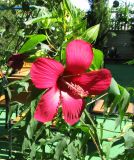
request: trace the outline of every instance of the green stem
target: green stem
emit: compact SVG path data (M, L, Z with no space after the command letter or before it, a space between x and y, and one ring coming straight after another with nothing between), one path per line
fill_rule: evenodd
M89 111L88 113L86 109L85 108L84 112L86 116L87 116L91 123L94 128L95 130L96 128L96 126L94 122L91 117Z
M83 120L80 120L84 125L88 127L89 131L89 133L92 139L94 144L95 144L96 147L99 155L102 160L106 160L103 158L102 150L101 152L100 143L98 146L96 139L96 130L94 133L91 128L86 124L85 123Z
M88 118L92 125L94 130L95 136L97 139L99 143L99 147L101 151L101 143L97 133L97 128L89 112L88 113L86 109L85 108L84 112Z
M46 39L50 47L56 51L57 53L57 49L54 47L55 46L51 44L49 35L48 35L46 31L45 32L46 37L47 35L47 39Z
M87 103L86 107L87 106L93 103L107 95L109 94L107 93L104 94L97 98L88 103Z

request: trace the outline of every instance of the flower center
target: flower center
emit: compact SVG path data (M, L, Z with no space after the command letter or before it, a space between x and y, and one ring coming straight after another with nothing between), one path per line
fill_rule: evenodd
M73 82L70 83L64 80L64 82L72 92L74 95L77 95L81 97L82 98L87 97L89 95L88 91L84 91L84 89L80 86L76 84L71 83Z

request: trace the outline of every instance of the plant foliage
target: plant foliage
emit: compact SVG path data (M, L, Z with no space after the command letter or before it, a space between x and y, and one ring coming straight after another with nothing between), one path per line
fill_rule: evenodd
M119 85L113 78L110 88L106 94L93 98L87 98L87 106L79 122L75 126L70 126L65 123L61 117L61 111L59 110L58 116L51 122L45 124L37 122L33 117L35 109L40 97L43 93L43 91L39 91L33 87L29 79L29 75L23 79L8 84L3 82L2 78L0 78L0 88L1 86L0 94L2 94L4 90L8 90L12 101L12 89L15 88L17 95L21 95L21 93L25 91L30 99L22 103L18 101L10 102L11 109L9 113L9 121L17 107L19 115L22 115L19 121L13 125L11 129L14 133L13 142L14 146L19 146L17 149L13 146L13 150L17 150L18 154L13 155L18 159L29 160L33 159L62 160L70 160L79 159L77 160L90 159L95 157L99 157L103 160L110 159L110 151L120 139L123 139L122 145L125 147L124 151L113 159L121 159L122 157L126 160L131 159L133 155L133 126L131 125L126 129L120 131L120 135L113 137L105 138L101 135L105 132L104 123L115 110L118 111L115 115L116 119L115 129L119 126L123 120L128 106L130 96L126 89ZM93 44L94 45L97 41L97 37L104 31L105 25L97 19L97 24L88 28L87 27L87 21L85 18L86 14L72 5L69 0L58 0L52 1L46 0L38 0L36 1L31 1L32 8L28 12L20 11L15 11L18 13L7 12L5 19L4 12L2 16L5 20L1 27L1 36L3 40L0 42L2 46L0 58L5 58L0 63L2 71L8 78L8 67L6 66L6 62L9 56L14 52L18 52L22 54L27 54L30 56L25 60L33 62L37 57L52 57L64 64L66 60L65 57L65 48L68 42L74 39L83 39ZM92 112L86 112L101 96L105 99L105 119L103 123L96 123L95 118ZM93 49L94 59L89 70L97 70L103 67L103 58L104 60L103 52L95 48ZM96 0L91 15L99 14ZM15 6L22 3L16 0L11 2L10 7ZM11 27L10 25L11 21L15 27L10 32ZM105 10L106 6L105 5L98 9ZM6 20L10 15L13 19L11 20ZM32 93L28 91L31 86ZM8 24L8 27L4 26ZM9 31L11 35L8 35Z

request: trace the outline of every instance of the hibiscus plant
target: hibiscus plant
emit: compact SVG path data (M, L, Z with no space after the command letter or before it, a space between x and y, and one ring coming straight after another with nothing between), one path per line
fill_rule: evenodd
M53 2L53 6L49 1L43 2L44 6L38 6L34 5L33 16L25 20L25 25L29 28L36 28L34 32L27 35L26 34L24 43L21 43L17 53L8 59L8 66L19 70L22 66L24 60L33 63L29 73L24 79L9 83L6 87L9 89L15 87L18 94L19 94L25 90L30 98L25 100L23 103L19 102L11 102L11 109L9 113L9 118L18 107L19 114L23 115L17 123L9 130L13 130L14 136L13 142L14 146L14 150L18 150L19 154L15 154L16 158L21 159L45 159L50 160L54 159L59 160L85 160L97 157L103 160L109 158L111 152L107 152L106 146L106 142L110 142L107 144L109 151L112 147L113 143L120 139L122 136L115 137L110 141L108 138L104 140L102 135L104 130L103 123L98 124L93 113L93 106L95 105L96 101L102 98L105 99L104 106L105 122L114 111L117 110L115 128L121 124L125 114L129 101L129 94L125 88L121 86L113 79L110 70L103 68L104 62L104 57L102 52L94 47L100 29L100 25L98 24L87 29L87 21L85 17L85 12L78 9L71 4L70 0L57 1ZM34 17L34 13L36 16L38 12L38 17ZM16 148L16 143L20 147ZM21 152L18 148L21 147Z

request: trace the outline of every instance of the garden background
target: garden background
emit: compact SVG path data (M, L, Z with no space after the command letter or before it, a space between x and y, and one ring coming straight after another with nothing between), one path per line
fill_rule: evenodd
M0 116L0 159L20 159L24 160L37 159L77 160L97 160L102 159L113 160L120 159L129 160L134 158L134 131L133 118L134 88L134 75L133 66L134 62L133 49L134 14L133 5L114 1L112 8L109 8L108 1L100 0L89 1L90 10L86 12L74 6L70 0L57 0L53 1L45 0L28 1L18 0L13 0L6 2L0 0L0 23L1 21L0 31L0 96L5 98L1 99ZM86 102L86 106L80 119L75 125L71 126L64 121L61 109L59 109L58 114L54 120L44 124L37 121L34 117L34 113L40 98L44 91L36 88L31 81L29 73L32 64L39 58L51 58L65 65L67 60L66 57L66 50L68 43L76 39L80 39L92 44L94 58L88 71L99 70L104 67L111 70L112 76L111 84L108 89L100 95L91 95L85 98ZM97 103L99 103L99 109L96 110ZM130 105L130 110L127 109Z

